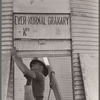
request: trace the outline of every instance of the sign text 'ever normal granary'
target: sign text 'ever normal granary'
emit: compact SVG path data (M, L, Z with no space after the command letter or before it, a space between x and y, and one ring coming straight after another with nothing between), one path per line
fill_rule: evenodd
M68 25L68 21L69 17L67 16L46 16L48 17L42 16L15 16L14 19L15 25Z
M34 39L32 38L37 39L35 38L40 39L40 38L42 39L59 38L59 39L63 38L67 37L65 38L70 38L70 18L69 14L14 14L14 37L17 38L30 38Z

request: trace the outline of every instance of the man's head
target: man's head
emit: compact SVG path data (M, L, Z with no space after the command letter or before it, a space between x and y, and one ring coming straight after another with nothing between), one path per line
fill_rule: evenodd
M48 70L46 66L42 61L35 59L36 60L32 60L30 63L30 68L34 70L42 71L42 72L46 78L47 74L48 76Z

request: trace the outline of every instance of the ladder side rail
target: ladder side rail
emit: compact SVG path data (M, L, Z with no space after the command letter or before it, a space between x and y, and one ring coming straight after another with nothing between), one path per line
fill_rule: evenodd
M49 58L46 57L46 59L48 62L48 64L46 64L47 62L46 63L44 59L44 61L47 66L49 73L49 78L51 82L52 89L54 93L56 100L63 100L62 97L59 86L57 82L57 80L55 76L55 74L51 65Z

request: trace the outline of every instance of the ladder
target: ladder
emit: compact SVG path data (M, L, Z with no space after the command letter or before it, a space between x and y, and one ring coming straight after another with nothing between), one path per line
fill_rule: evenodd
M49 78L51 83L52 89L54 93L56 100L63 100L62 97L59 86L56 79L55 74L55 72L53 70L52 66L51 66L49 58L45 57L43 58L45 63L47 66L49 73Z

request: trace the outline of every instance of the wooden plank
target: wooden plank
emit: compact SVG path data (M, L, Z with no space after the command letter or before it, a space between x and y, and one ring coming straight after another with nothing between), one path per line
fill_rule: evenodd
M14 12L19 12L22 13L22 12L26 13L24 12L28 13L26 12L32 13L36 13L34 12L41 13L70 13L70 5L69 0L53 0L43 1L37 0L39 1L34 1L20 0L16 0L18 1L14 1ZM24 1L24 6L23 4Z
M11 41L12 39L12 37L3 37L2 36L1 41Z
M85 17L98 18L100 16L97 14L92 13L80 12L72 11L72 16L76 16L74 15L78 16L76 15L80 16Z
M88 54L98 54L98 50L73 50L73 53L77 53Z
M83 82L81 81L75 81L74 83L75 87L80 85L80 88L83 84ZM80 72L80 71L79 70L79 72ZM76 73L76 72L75 71L75 73Z
M12 24L1 24L1 28L3 29L4 28L12 28L13 27Z
M10 53L9 50L4 51L6 50L1 50L1 54L3 55L4 54L9 54Z
M69 20L70 22L69 14L63 14L65 15L57 14L59 15L53 14L37 14L39 15L33 14L15 14L14 21L15 21L14 26L14 38L23 38L38 39L70 39L70 24ZM20 19L20 23L19 21ZM62 19L62 23L61 21ZM60 20L60 24L59 22Z
M4 24L12 24L12 20L8 19L9 20L2 20L1 23Z
M98 34L100 32L98 30L92 29L91 30L87 29L79 29L73 28L72 30L73 34L74 32L77 33L89 33L92 34L90 33Z
M75 46L79 45L83 46L81 45L86 46L99 46L99 43L97 42L92 42L80 41L73 41L72 44L73 46L77 45Z
M98 3L99 0L94 0L96 1L92 0L85 0L85 2L97 3ZM83 0L77 0L75 1L80 1L81 2ZM74 1L75 0L73 0L73 1Z
M5 2L7 3L2 3L1 7L4 8L4 7L8 7L8 8L13 6L13 3L11 2Z
M80 100L85 98L85 96L83 95L76 95L75 98L76 100Z
M82 77L74 77L74 81L81 81L82 79Z
M86 25L80 24L81 25L76 24L72 24L72 28L76 28L80 29L78 28L89 29L93 29L98 30L99 29L98 25L92 25L94 26L90 25Z
M93 26L91 25L96 26L98 27L99 23L100 22L90 21L85 20L87 21L81 20L72 20L71 23L73 24L84 25L88 25Z
M4 20L12 20L12 16L11 15L7 15L5 16L1 16L1 19Z
M75 62L79 63L79 60L77 58L73 58L73 64L74 62L77 63Z
M79 90L75 91L76 96L78 93L79 95L84 94L84 90Z
M3 3L13 2L13 0L1 0L2 4Z
M98 24L99 19L98 18L94 18L81 16L72 16L71 19L72 21L76 20L77 21L84 21L97 22Z
M12 45L12 44L11 40L10 42L1 42L2 47L3 46L8 45Z
M0 10L3 12L7 11L5 12L9 11L13 11L13 8L12 7L8 7L4 8L4 7Z
M63 57L70 56L71 55L70 51L64 50L66 51L61 51L57 50L59 51L53 50L55 51L46 50L48 51L44 50L46 51L24 51L20 52L22 51L18 52L18 56L25 58L29 58L38 57Z
M4 16L8 15L12 15L12 11L8 11L10 12L2 12L1 15Z
M13 48L10 46L3 46L2 45L1 50L5 50Z
M73 67L74 66L80 67L79 63L73 63Z
M12 28L7 28L9 29L1 29L1 32L5 33L6 31L7 33L12 32Z
M73 53L73 59L78 59L79 55L77 53Z
M94 1L93 2L88 0L89 1L83 0L85 1L81 0L72 0L72 3L79 4L79 5L83 4L86 5L97 6L98 8L98 2Z
M78 32L74 33L74 31L72 35L74 37L88 37L92 38L90 37L98 38L99 36L99 34L93 33L76 33Z
M83 86L76 86L75 89L83 89Z
M12 36L12 33L2 33L1 36L3 37L7 37Z
M74 83L75 87L78 85L82 85L84 83L81 81L75 81ZM78 71L77 73L79 73ZM75 73L76 73L76 72L75 71Z
M81 72L74 72L74 76L81 76Z
M83 8L88 9L99 11L97 10L99 10L98 6L91 6L88 4L84 5L86 4L84 4L72 3L71 6L73 9L76 8L81 9L85 9Z
M84 9L79 8L81 9L77 8L72 8L72 11L75 12L87 13L94 14L98 15L100 13L96 10L86 9L82 8Z
M70 50L71 49L70 45L70 41L63 40L65 41L61 40L34 40L32 41L16 41L14 42L16 49L21 50Z
M95 0L84 0L86 1L96 3L98 3L98 0L93 1ZM78 1L83 1L81 0L75 0Z
M85 0L90 2L94 2L98 3L100 1L98 0L94 0L96 1L92 0Z
M74 50L99 50L99 47L97 46L85 46L81 45L83 46L79 45L81 46L75 45L73 47Z
M73 42L74 40L77 41L86 41L91 42L89 41L94 42L98 42L100 40L97 38L92 38L86 37L88 38L80 37L73 37Z
M79 72L80 70L80 68L74 68L73 71L75 72ZM73 67L75 67L74 65Z

